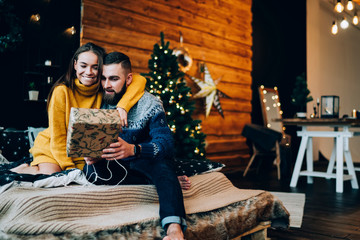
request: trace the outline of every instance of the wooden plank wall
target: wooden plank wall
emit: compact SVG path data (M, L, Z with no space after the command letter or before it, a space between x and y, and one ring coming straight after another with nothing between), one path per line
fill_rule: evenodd
M193 76L200 77L198 63L205 62L214 80L221 77L218 89L229 95L231 99L220 98L225 117L224 119L218 114L215 108L212 109L209 117L205 119L204 102L200 99L195 100L199 110L194 114L194 118L202 120L203 130L207 137L207 157L213 160L224 163L229 167L245 166L249 157L249 149L241 133L244 125L251 122L251 101L252 39L252 22L251 0L112 0L82 0L82 21L81 44L91 41L105 47L107 51L121 51L130 56L135 74L148 72L148 62L154 44L160 40L160 31L164 32L166 41L170 41L170 48L179 47L179 30L183 35L183 44L188 50L194 62L188 74ZM199 89L188 80L194 95Z

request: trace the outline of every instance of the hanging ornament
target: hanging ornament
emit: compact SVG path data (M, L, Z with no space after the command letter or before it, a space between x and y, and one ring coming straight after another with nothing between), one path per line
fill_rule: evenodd
M180 47L174 49L173 52L174 55L177 56L177 60L179 65L180 70L185 73L186 72L191 68L192 64L192 58L189 54L187 49L183 47L183 37L181 31L180 32Z
M201 90L193 96L195 97L193 98L201 98L205 97L206 99L206 104L205 108L206 112L206 117L208 117L210 113L212 105L216 106L215 107L223 118L224 118L224 116L222 108L220 102L220 97L227 98L231 98L221 91L217 89L216 85L220 82L221 78L221 77L217 79L214 81L211 76L209 71L205 63L203 63L203 66L199 69L203 69L204 75L204 81L201 80L197 78L190 76L189 77L199 86Z

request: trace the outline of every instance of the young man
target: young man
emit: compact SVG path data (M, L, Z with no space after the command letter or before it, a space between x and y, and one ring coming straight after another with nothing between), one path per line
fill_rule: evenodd
M128 127L124 128L118 139L118 142L111 144L108 148L103 150L102 159L97 159L85 158L87 165L83 168L90 182L97 184L105 184L116 185L121 183L136 184L151 183L155 185L159 196L160 212L160 222L168 235L163 239L179 240L184 239L183 231L186 229L185 212L182 193L178 178L171 168L166 163L173 158L174 148L174 141L170 130L167 124L165 113L161 101L146 91L141 98L128 113ZM104 59L103 75L101 82L104 92L102 108L109 109L115 109L117 102L121 99L132 80L131 65L129 58L124 54L117 52L111 52Z

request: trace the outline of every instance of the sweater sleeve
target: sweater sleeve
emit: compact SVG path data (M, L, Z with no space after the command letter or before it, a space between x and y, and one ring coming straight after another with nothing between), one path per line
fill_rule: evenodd
M68 169L75 168L75 165L71 157L67 157L66 150L67 125L66 122L67 108L66 103L68 102L67 95L65 89L61 87L54 88L54 91L51 100L49 104L48 113L49 120L50 142L50 151L56 162L57 162L63 171Z
M141 158L146 159L154 159L158 158L163 159L169 159L174 157L174 140L171 132L167 124L165 113L162 111L153 116L149 124L150 135L151 141L146 143L141 143Z
M138 101L143 95L144 93L146 83L146 79L143 77L139 75L133 75L133 79L131 84L128 87L125 93L117 105L118 108L122 108L129 112L129 111Z

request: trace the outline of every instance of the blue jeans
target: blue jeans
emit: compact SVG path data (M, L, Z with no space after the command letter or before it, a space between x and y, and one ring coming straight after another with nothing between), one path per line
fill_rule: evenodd
M154 184L158 193L160 209L159 213L162 227L166 230L169 223L177 223L181 225L184 232L186 230L185 211L184 207L182 191L177 177L173 170L166 164L165 160L159 159L153 160L135 159L137 160L125 161L118 160L116 161L110 161L102 160L93 165L85 165L84 169L87 179L97 185L116 185L120 182L120 184ZM124 180L125 172L124 167L128 173ZM97 174L96 178L95 170Z

